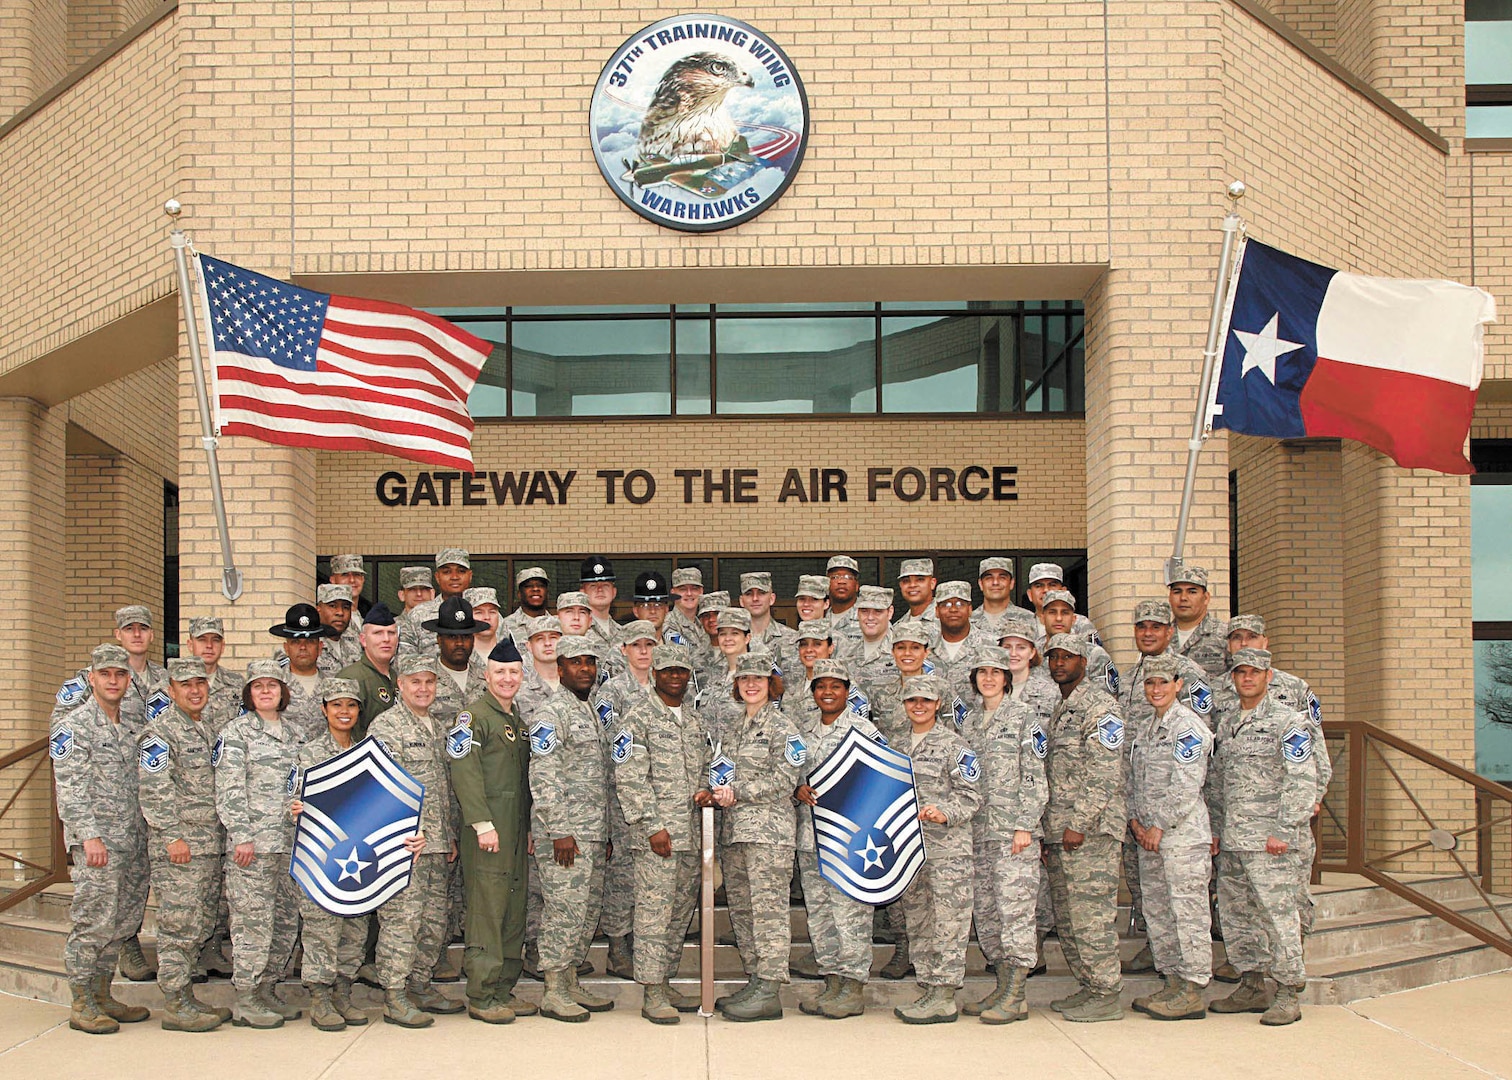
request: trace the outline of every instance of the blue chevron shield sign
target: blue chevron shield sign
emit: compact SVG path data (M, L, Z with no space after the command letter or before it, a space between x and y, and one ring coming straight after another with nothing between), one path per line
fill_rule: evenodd
M812 813L821 875L846 895L864 904L879 905L891 902L903 893L927 858L918 816L919 808L909 756L876 742L853 727L826 761L810 772L809 783L818 797Z
M394 761L377 741L371 737L305 771L300 797L304 808L298 819L290 873L311 900L326 911L345 918L369 914L406 887L410 882L413 860L402 841L418 832L425 787Z

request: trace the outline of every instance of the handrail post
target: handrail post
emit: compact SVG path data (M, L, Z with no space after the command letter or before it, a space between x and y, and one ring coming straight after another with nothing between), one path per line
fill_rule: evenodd
M714 894L714 874L715 826L713 807L703 807L701 814L702 834L701 858L700 953L700 1001L699 1016L713 1017L715 997L714 966L716 936Z
M1365 795L1366 773L1365 736L1364 727L1357 723L1351 726L1349 733L1349 790L1347 816L1349 834L1347 838L1346 857L1351 873L1361 873L1365 863Z

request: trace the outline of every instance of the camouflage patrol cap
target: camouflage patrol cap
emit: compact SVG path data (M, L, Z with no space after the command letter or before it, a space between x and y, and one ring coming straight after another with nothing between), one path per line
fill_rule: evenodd
M114 615L117 629L123 629L134 624L140 624L149 628L153 626L151 613L147 607L139 605L128 605L115 611Z
M331 557L330 566L330 573L335 574L349 573L366 574L363 556L359 554L342 554Z
M731 628L743 631L747 633L751 633L751 620L750 613L742 608L727 607L720 609L716 625L716 631Z
M329 604L340 602L352 603L352 592L350 586L341 584L322 584L317 587L317 604Z
M828 620L822 619L801 621L796 632L798 641L809 640L823 641L832 640L832 628Z
M1050 589L1043 595L1042 606L1046 606L1056 602L1061 602L1075 610L1075 596L1066 589Z
M402 590L417 587L424 587L429 588L433 586L431 569L423 566L411 566L401 568L399 586Z
M944 680L934 675L918 675L905 680L902 690L902 696L905 701L911 698L922 698L938 701L943 699L945 692Z
M807 597L822 600L828 598L828 582L826 577L815 575L801 575L798 580L795 597Z
M892 606L893 600L893 589L876 586L861 586L855 604L856 608L883 610Z
M471 569L469 552L459 548L448 548L438 551L435 560L435 567L439 568L446 565L457 565L467 569Z
M703 587L703 582L701 569L697 567L680 567L673 570L671 577L671 588L675 589L689 585Z
M934 567L932 559L923 558L902 559L898 576L900 580L905 577L916 576L930 577L934 576Z
M648 620L637 619L623 624L618 631L618 643L623 646L641 640L650 640L654 645L657 640L657 633L654 624Z
M1193 584L1208 589L1209 578L1208 571L1203 567L1187 564L1182 564L1166 578L1168 587L1180 584Z
M410 651L402 654L394 661L393 670L396 677L407 677L425 673L430 673L439 676L439 659L432 654Z
M833 678L845 682L848 686L853 681L848 667L843 661L832 658L816 660L813 667L813 682L821 678Z
M191 639L213 634L224 637L223 620L218 617L195 617L190 620L188 635Z
M931 635L926 625L920 621L910 621L895 625L892 629L892 643L910 642L928 646L931 642Z
M600 654L597 647L593 641L584 635L564 635L558 643L557 655L558 661L581 656L590 656L597 660Z
M845 555L834 555L827 560L826 574L836 570L844 570L859 575L859 565L855 559Z
M521 568L516 573L514 582L517 587L531 580L539 580L549 584L549 578L544 568L537 566Z
M129 655L124 648L113 642L100 644L92 651L91 658L90 671L98 671L112 669L130 670L129 663Z
M1245 631L1260 636L1266 636L1266 625L1262 616L1255 614L1242 614L1233 617L1228 621L1225 633L1230 635L1237 631Z
M1169 681L1174 681L1181 676L1180 666L1175 656L1170 654L1163 654L1146 658L1143 665L1143 677L1146 682L1155 677Z
M717 611L729 607L731 603L731 596L726 590L705 592L698 602L697 615L701 616L712 611Z
M1040 581L1047 581L1064 582L1064 572L1060 565L1052 563L1038 563L1032 565L1028 577L1028 582L1031 586Z
M501 607L498 598L496 589L489 587L475 587L464 590L463 596L474 609L485 604L490 604L497 608Z
M166 666L170 680L176 682L185 682L195 678L209 678L203 661L196 657L180 657L167 660Z
M582 608L591 609L587 595L580 591L571 591L558 594L557 605L557 612L567 608Z
M356 680L332 677L321 680L318 687L319 692L322 702L328 703L336 700L349 699L354 700L361 704L363 700L363 693L360 685Z
M1019 638L1032 643L1037 642L1039 631L1042 627L1032 616L1018 615L1008 615L999 620L996 630L999 641L1010 637Z
M940 583L935 592L935 601L937 605L948 600L958 600L970 604L972 597L971 586L969 582L957 580Z
M525 626L527 640L539 634L546 633L555 633L559 635L563 633L562 623L555 615L545 615L527 619Z
M770 678L774 673L772 655L763 650L757 650L741 655L733 674L735 679L748 676L765 677Z
M257 679L264 678L275 679L283 684L288 684L288 674L278 661L271 659L255 660L247 666L246 681L249 684Z
M1007 557L996 556L983 559L979 564L979 578L991 571L1001 571L1007 573L1011 578L1014 574L1013 561Z
M1247 666L1262 670L1270 670L1272 666L1272 654L1267 650L1252 648L1245 648L1239 650L1230 657L1229 670L1233 670L1241 666Z
M740 574L740 590L742 594L754 590L767 593L772 592L772 580L770 572L754 572Z
M1046 643L1044 650L1046 654L1057 649L1067 652L1073 655L1085 658L1089 656L1092 646L1090 640L1079 635L1062 633L1052 636Z
M976 651L971 666L973 670L981 668L996 668L1006 672L1010 670L1009 663L1009 656L1007 650L997 646L981 646Z
M655 645L652 652L652 670L665 670L675 668L685 669L691 673L693 669L690 650L684 645L667 643Z
M1135 626L1143 622L1153 622L1163 625L1171 625L1175 619L1169 602L1155 599L1139 601L1134 608L1132 622Z

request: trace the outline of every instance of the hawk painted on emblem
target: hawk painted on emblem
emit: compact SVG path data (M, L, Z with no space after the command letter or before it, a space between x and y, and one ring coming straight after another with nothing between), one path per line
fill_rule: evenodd
M974 784L980 777L981 773L979 760L976 754L969 749L963 748L956 754L956 771L962 780Z
M1039 722L1035 721L1032 725L1030 733L1030 747L1036 758L1042 759L1046 758L1048 747L1048 736Z
M449 756L454 759L460 759L467 756L473 745L473 741L469 715L463 712L459 717L459 723L448 732L446 749Z
M171 700L163 690L157 690L146 699L145 708L148 720L155 719L165 711L171 704Z
M52 760L59 762L66 760L72 753L76 745L73 733L69 727L63 727L51 736L49 747L49 754Z
M1214 694L1210 687L1203 680L1195 680L1189 696L1191 707L1200 714L1207 715L1211 712Z
M76 677L66 681L56 695L56 703L63 706L68 706L81 702L88 692L88 684L82 679Z
M170 748L162 738L154 735L139 744L139 764L142 770L154 774L162 771L169 763L171 756Z
M1098 721L1097 728L1097 738L1100 743L1110 750L1118 750L1124 743L1124 725L1122 719L1113 714L1107 714Z
M806 745L801 736L794 734L787 737L784 748L784 756L788 763L796 768L801 766L807 761L807 752Z
M739 131L724 102L730 91L738 87L754 88L754 81L731 56L705 50L677 60L665 70L642 120L636 151L638 162L644 164L657 160L672 161L710 154L724 155L739 137Z
M1179 762L1187 764L1197 760L1200 756L1203 745L1203 740L1194 728L1188 727L1175 736L1173 747L1174 758Z
M610 748L610 755L613 762L617 765L622 764L631 758L634 747L633 736L629 729L621 728L615 737Z
M1281 738L1283 754L1288 761L1299 764L1305 762L1310 758L1313 747L1313 742L1311 733L1299 725L1293 725L1284 732Z
M708 778L711 787L722 787L730 785L733 781L735 776L735 764L722 752L713 758L710 764Z
M555 726L543 720L538 720L531 726L529 734L532 753L538 756L546 756L552 753L559 744L559 737Z

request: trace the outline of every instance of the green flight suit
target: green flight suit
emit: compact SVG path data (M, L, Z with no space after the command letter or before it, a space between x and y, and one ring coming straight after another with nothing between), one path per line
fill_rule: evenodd
M376 669L365 653L354 663L342 669L338 677L357 681L363 694L359 710L359 718L352 732L352 739L355 744L366 736L368 727L372 720L393 706L399 699L394 678L383 674Z
M528 729L512 706L506 713L492 695L485 692L456 717L459 724L470 715L471 740L463 749L454 736L448 743L453 790L461 807L462 830L458 841L463 864L466 904L464 967L468 998L476 1008L507 1001L521 974L525 919L528 830L531 803L528 775L530 753ZM499 836L499 852L489 853L479 848L475 823L492 822Z

